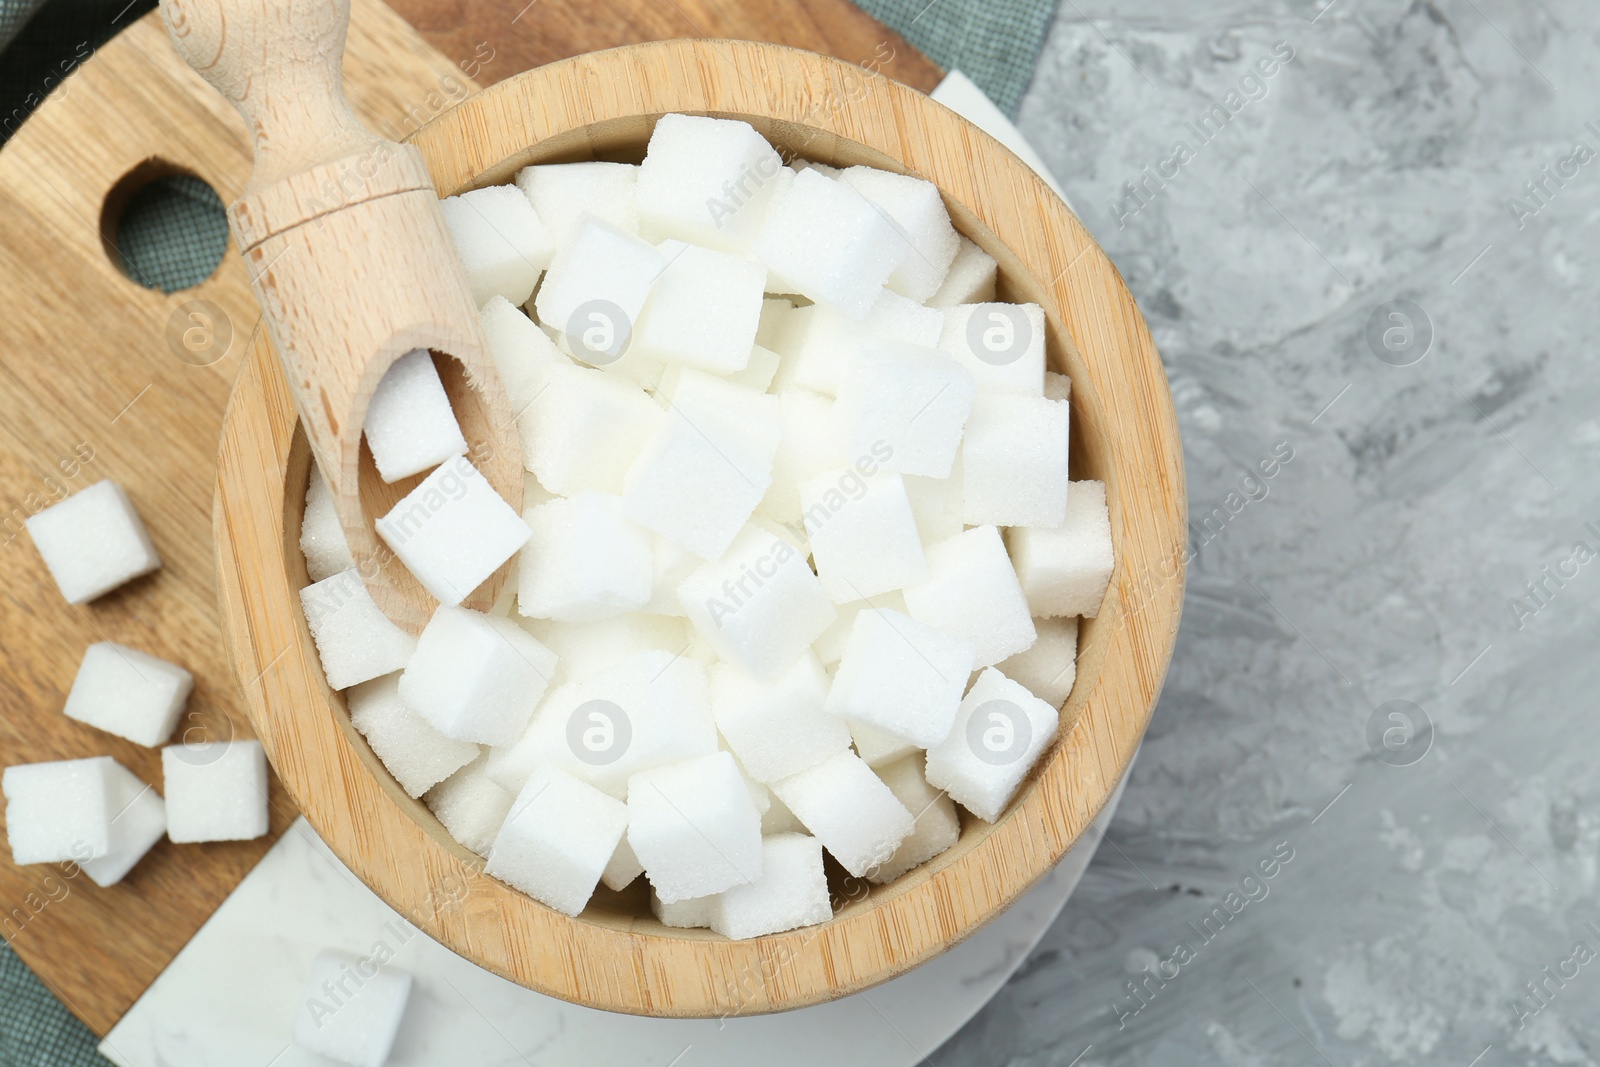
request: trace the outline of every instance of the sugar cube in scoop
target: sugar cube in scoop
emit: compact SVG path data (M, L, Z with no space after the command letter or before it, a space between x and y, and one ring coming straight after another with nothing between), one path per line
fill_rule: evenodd
M398 358L384 374L372 396L364 422L364 435L380 475L386 483L417 474L456 456L464 455L469 450L428 349L416 349Z

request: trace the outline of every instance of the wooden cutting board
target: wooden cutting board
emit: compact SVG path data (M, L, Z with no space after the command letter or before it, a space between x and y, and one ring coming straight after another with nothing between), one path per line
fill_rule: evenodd
M191 739L250 736L235 680L220 641L210 530L214 459L223 408L258 314L233 248L212 279L171 296L142 288L120 272L106 237L126 196L150 178L180 170L200 175L228 202L237 196L252 166L245 131L235 113L176 57L153 13L85 60L0 152L0 290L9 298L0 331L0 627L6 636L5 668L0 673L0 764L111 754L148 782L161 786L160 754L68 720L60 711L86 645L113 640L185 665L196 675L196 689L178 732ZM478 86L568 55L645 40L697 35L767 40L828 52L929 91L942 74L929 60L844 0L794 0L778 5L716 0L497 0L397 0L393 11L377 0L355 0L345 71L352 103L374 128L401 138ZM102 890L69 865L14 866L0 854L0 933L62 1001L100 1035L107 1032L295 817L293 808L275 780L271 789L272 834L255 842L177 846L163 840L120 885ZM28 514L106 477L128 488L165 562L162 570L80 609L62 601L21 523Z

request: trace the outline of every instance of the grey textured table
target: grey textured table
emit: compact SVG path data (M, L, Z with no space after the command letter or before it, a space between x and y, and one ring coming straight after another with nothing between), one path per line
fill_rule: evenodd
M1019 119L1134 290L1166 360L1186 444L1194 557L1176 660L1112 833L1066 912L1006 990L934 1062L941 1067L984 1065L1591 1064L1600 1059L1600 774L1600 611L1600 363L1595 353L1600 252L1600 8L1589 2L1507 0L1223 2L1063 0Z

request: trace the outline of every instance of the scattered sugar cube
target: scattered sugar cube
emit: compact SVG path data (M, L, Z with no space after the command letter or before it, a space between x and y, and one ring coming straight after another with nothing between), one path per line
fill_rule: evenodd
M601 876L601 882L614 891L619 892L626 888L644 873L644 868L624 834L618 842L611 858Z
M756 343L752 348L744 369L725 376L728 382L748 388L758 392L764 392L768 390L776 375L780 362L780 356L775 352Z
M997 820L1036 761L1055 736L1059 723L1058 711L992 667L982 672L962 703L955 725L945 741L927 752L926 777L929 784L944 791L973 814L989 823Z
M108 756L10 766L0 775L0 790L6 798L6 828L14 865L90 860L107 856L111 849L112 798L116 792L113 775L116 760Z
M398 358L387 370L373 393L364 422L364 436L381 478L388 483L420 473L469 450L428 349L415 349Z
M766 264L772 278L768 286L799 293L816 302L828 304L854 321L865 318L903 256L906 242L893 221L856 190L811 168L796 175L792 183L775 194L754 246L755 255Z
M726 251L744 251L750 247L776 188L779 172L785 169L776 151L757 131L742 121L668 113L657 122L637 178L638 208L643 225L661 235Z
M300 590L301 605L328 684L335 691L402 669L410 659L416 645L415 639L388 619L370 596L357 569L353 567Z
M489 186L441 200L440 207L448 230L465 271L476 307L482 305L498 294L517 306L527 301L555 252L553 238L525 195L515 186Z
M530 404L519 421L525 465L552 492L567 497L587 488L610 493L622 492L626 472L663 421L664 413L639 386L593 369L574 366L556 369L550 376L546 387Z
M930 349L879 342L870 347L840 386L837 419L843 429L846 454L857 456L872 454L874 444L887 443L891 455L881 463L885 470L942 478L950 474L974 400L975 388L971 374L946 355Z
M694 571L679 589L679 599L693 627L720 655L760 679L774 679L795 662L834 619L837 613L806 561L805 553L784 537L755 524L745 526L723 557Z
M520 549L531 535L530 529L465 456L443 463L374 524L379 535L431 595L445 605L457 605Z
M652 911L663 925L674 928L710 928L713 912L720 895L715 894L668 903L661 900L653 890L651 896Z
M520 735L551 680L557 657L513 621L441 604L418 638L415 653L398 681L398 697L447 738L496 746Z
M292 1042L300 1049L354 1067L384 1067L405 1014L413 980L408 973L380 965L375 958L361 958L342 952L324 949L315 956L292 1027Z
M926 749L947 737L974 664L975 650L971 643L896 612L872 609L858 613L824 707L830 714L883 729Z
M1097 615L1115 563L1104 482L1074 481L1066 495L1065 521L1056 529L1028 528L1009 531L1008 542L1015 567L1033 614L1043 617L1079 615L1090 619Z
M550 691L520 739L492 750L486 772L506 789L521 788L535 768L546 763L559 767L612 796L625 797L630 776L644 770L710 754L717 750L716 728L710 710L704 666L680 652L640 651L579 681L563 684Z
M893 472L866 479L855 468L827 473L800 484L804 523L817 572L826 594L836 603L846 603L898 589L924 580L927 575L923 547L903 480Z
M927 548L928 579L903 591L910 617L946 633L969 640L977 650L976 667L989 666L1031 646L1036 638L1028 605L997 528L981 525Z
M310 476L299 541L311 582L319 582L356 566L336 510L333 497L319 471L313 465Z
M423 797L425 803L455 840L479 856L486 856L495 836L503 823L515 796L490 779L485 772L487 756L479 756L476 760L429 790Z
M1071 395L1071 381L1068 376L1047 370L1045 373L1044 394L1048 399L1060 401L1070 401Z
M969 525L1059 527L1065 519L1068 488L1069 404L1043 398L981 393L975 398L962 446L963 521Z
M532 165L524 168L516 174L516 185L527 197L550 232L557 248L564 248L575 240L585 218L591 216L602 220L623 233L638 236L639 218L636 202L638 165L607 162L577 162L573 163Z
M815 837L791 833L762 838L761 876L750 883L724 890L711 910L710 925L714 930L735 941L826 922L832 915L831 901L823 864L822 845Z
M256 839L269 831L267 762L259 740L232 740L163 747L162 755L168 838L176 843L188 843Z
M945 310L941 336L936 343L972 374L979 392L1005 393L1033 397L1041 397L1044 383L1046 330L1043 310L1036 304L990 303L964 304Z
M863 610L874 608L895 610L905 615L906 607L903 596L898 590L874 597L837 606L837 618L813 643L813 650L825 668L833 669L841 661L846 641L854 625L856 616Z
M513 417L520 418L549 385L556 367L571 366L572 362L528 316L523 310L497 295L483 306L480 313L490 354L505 386Z
M562 913L574 917L584 909L629 824L629 809L623 803L549 764L537 767L517 797L490 850L485 871Z
M924 776L923 756L916 754L873 769L895 796L913 815L916 821L915 831L903 841L889 860L867 877L875 883L886 884L945 851L960 838L960 823L954 804L948 796L928 784Z
M109 848L104 856L79 862L82 869L98 886L107 887L119 883L149 850L165 835L167 826L165 804L159 793L119 763L112 761L107 772L108 798L112 815L109 827Z
M924 546L939 542L962 532L965 527L963 520L963 472L959 453L948 478L942 479L911 475L903 476L906 491L916 523L918 532Z
M773 458L772 483L758 508L762 514L803 531L800 484L831 470L838 470L861 456L847 459L834 434L834 401L804 388L790 387L779 395L779 415L780 441ZM878 453L864 458L879 463L889 447L885 443L878 446Z
M194 685L191 672L145 653L110 642L97 642L87 648L65 703L64 712L70 718L150 748L164 744L170 736Z
M650 600L655 575L649 534L624 516L621 497L585 490L569 498L558 498L526 511L523 517L533 534L521 551L517 603L521 615L573 622L593 622L643 608Z
M938 188L926 180L863 166L855 166L845 169L839 178L866 197L896 224L899 260L887 283L892 290L921 302L938 292L960 247L960 238L952 226Z
M758 879L762 873L761 819L733 757L724 751L717 753L635 774L628 782L628 838L656 894L667 903L715 893Z
M744 767L757 782L764 783L799 772L850 746L850 733L843 722L823 710L829 681L816 657L807 651L771 682L761 682L731 663L718 663L709 673L711 706L720 733Z
M1070 694L1075 681L1079 623L1076 617L1063 618L1035 618L1034 623L1039 639L1028 649L1014 655L996 665L1001 672L1020 683L1033 694L1059 710Z
M849 726L858 756L872 768L891 763L918 751L914 744L889 732L865 723L850 721Z
M518 617L519 624L558 656L555 681L561 683L580 681L599 671L613 666L642 651L664 651L675 655L683 652L688 641L688 629L683 618L631 613L587 624Z
M773 792L851 875L861 878L890 860L897 846L915 830L914 817L858 755L845 751L795 775L770 784Z
M668 239L657 248L666 264L635 327L632 344L635 351L648 358L695 367L721 374L737 373L747 365L755 340L760 317L766 273L761 264L748 258Z
M592 216L583 222L576 238L554 257L534 302L540 321L565 335L567 350L590 364L602 366L619 359L627 348L647 298L666 262L653 246Z
M939 290L925 302L933 308L948 308L962 304L992 301L996 296L997 264L993 257L965 237L961 237L958 250Z
M477 744L446 738L424 718L401 700L398 689L399 675L389 675L354 686L346 696L352 724L366 739L375 753L409 796L418 797L477 758L481 754Z
M161 566L161 561L126 491L114 481L102 480L25 519L24 523L59 590L70 604L83 604Z

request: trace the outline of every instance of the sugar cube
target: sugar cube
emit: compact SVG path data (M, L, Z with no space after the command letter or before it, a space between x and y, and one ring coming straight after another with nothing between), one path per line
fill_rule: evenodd
M1065 519L1068 484L1069 403L1039 398L981 392L975 399L962 445L963 493L963 520L968 525L1059 527Z
M748 258L668 239L657 248L665 264L635 327L632 345L641 356L724 374L740 371L747 365L755 340L760 317L766 273L761 264Z
M562 164L544 164L525 167L516 174L516 185L527 197L550 232L557 248L564 248L575 240L585 218L591 216L602 220L623 233L638 236L639 218L636 202L638 165L607 162L577 162Z
M938 630L894 611L871 609L858 613L824 707L830 714L881 728L926 749L947 737L974 664L975 648L969 641Z
M505 386L512 416L520 419L549 385L556 367L571 366L572 362L522 310L500 296L489 299L480 312L489 352Z
M1034 623L1039 638L1031 647L1000 662L995 667L1051 706L1060 709L1070 694L1075 681L1079 620L1075 617L1062 618L1035 618Z
M1036 304L990 303L958 305L945 311L942 332L937 344L973 375L979 393L1003 393L1034 397L1042 396L1045 368L1045 321L1042 309Z
M856 616L863 610L871 608L886 608L905 614L906 608L903 595L898 591L888 593L838 606L836 619L813 643L813 650L825 668L835 668L842 657L846 641L854 624Z
M6 828L14 865L74 861L79 862L107 856L111 849L111 828L115 759L103 757L36 763L7 767L0 778L0 790L6 798Z
M569 498L558 498L526 511L523 517L533 534L521 551L517 604L521 615L573 622L594 622L644 608L650 599L654 580L654 568L649 534L624 515L621 497L585 490Z
M299 1049L354 1067L382 1067L388 1061L393 1043L404 1017L412 985L411 975L379 964L376 958L363 958L333 950L323 950L313 960L303 996L292 1025L292 1041Z
M775 194L754 246L754 252L767 266L771 276L769 286L802 294L815 302L829 304L849 319L860 320L868 314L887 280L903 258L906 243L894 222L855 189L809 168Z
M818 576L825 591L835 603L851 602L898 589L922 581L927 575L923 547L904 483L898 474L890 473L864 478L855 467L841 472L830 472L800 484L804 523Z
M70 718L150 748L167 741L193 687L193 677L187 670L142 652L110 642L97 642L87 648L65 703L64 712Z
M541 272L550 266L555 249L551 235L525 195L514 186L489 186L439 201L444 220L467 277L475 306L481 306L497 294L520 306L533 293Z
M726 251L748 250L778 184L779 172L785 170L775 149L758 133L743 121L668 113L657 122L639 172L637 187L638 209L645 228L661 235Z
M455 840L476 854L486 856L494 838L503 823L515 796L490 779L485 772L487 757L480 755L477 759L428 791L422 799Z
M550 764L536 768L518 795L491 848L485 871L567 916L575 916L584 909L629 824L629 809L622 803Z
M520 789L535 768L546 763L559 767L611 795L624 798L630 776L643 770L716 752L716 729L709 705L704 667L684 654L647 649L578 680L555 687L540 706L524 734L513 743L492 749L486 771L490 777L508 789Z
M853 321L826 304L814 304L788 312L775 329L771 344L781 356L777 377L782 389L799 386L830 396L835 396L844 377L876 340L931 348L937 346L943 333L944 312L922 306L884 289L864 319Z
M126 875L165 834L167 826L165 804L160 794L119 763L112 761L107 770L108 799L110 804L109 847L105 856L80 861L81 868L98 886L107 887L119 883Z
M876 767L893 762L918 751L914 744L889 732L866 723L852 721L848 723L851 731L855 749L859 757L871 767Z
M415 650L416 639L392 623L372 599L357 569L353 567L299 590L302 608L329 686L337 691L403 668Z
M888 861L900 843L916 829L913 816L857 754L846 751L788 778L770 784L773 792L851 875L861 878Z
M650 292L666 263L655 247L592 216L583 222L575 239L555 256L533 303L542 322L566 335L568 351L599 367L617 360L628 348L636 324Z
M651 910L663 925L674 928L709 928L719 894L714 894L668 903L661 900L658 894L651 892Z
M425 471L450 458L466 454L468 448L428 349L415 349L398 358L385 373L372 395L364 422L364 437L382 479L390 483Z
M878 341L865 350L862 359L841 382L836 417L844 432L844 447L851 456L869 455L875 443L887 443L891 455L882 463L884 470L942 478L950 474L974 400L975 387L971 374L949 357L934 350Z
M870 454L847 459L834 434L834 401L804 388L790 387L779 395L779 414L780 442L773 458L772 483L759 506L760 514L802 530L800 484L810 479L858 460L882 462ZM887 449L887 443L879 444L880 455Z
M1071 379L1066 375L1046 370L1045 377L1043 395L1052 400L1063 401L1071 401Z
M601 876L601 882L610 889L619 892L631 885L644 872L644 868L624 834L616 847Z
M903 476L904 484L917 526L918 533L924 545L930 545L956 535L964 530L963 513L963 472L959 453L947 478L942 479L912 475Z
M557 656L555 683L580 681L601 670L612 667L637 653L649 650L664 651L675 655L684 652L688 639L687 625L682 618L630 613L591 623L570 623L518 617L518 623Z
M716 753L634 774L628 782L628 838L656 894L666 903L712 894L758 879L762 873L762 846L760 816L730 753Z
M965 237L961 237L958 250L939 290L925 302L933 308L948 308L962 304L992 301L996 294L997 264L993 257Z
M398 697L446 737L461 741L497 745L516 738L526 725L554 673L557 657L513 621L442 604L434 613L418 639L415 653L398 681Z
M922 347L937 347L944 332L946 313L941 310L927 307L886 288L879 296L861 327L869 335Z
M992 667L982 672L961 704L954 727L945 741L927 752L926 777L929 784L944 791L973 814L989 823L997 820L1038 758L1053 740L1059 725L1058 711Z
M70 604L83 604L162 566L156 550L126 491L114 481L102 480L23 520L25 525L59 590Z
M895 796L913 815L916 821L915 831L903 841L888 861L867 877L875 883L886 884L945 851L960 838L960 823L954 804L948 796L930 786L925 779L922 755L916 754L873 769Z
M388 675L356 686L347 693L347 703L352 724L366 739L375 753L409 796L418 797L477 758L481 752L476 744L447 738L401 700L398 689L399 675Z
M685 369L674 376L671 386L658 391L658 398L671 410L682 415L706 435L721 439L721 432L713 421L720 419L742 448L763 463L770 464L778 447L781 431L779 424L780 401L778 397L735 384L723 378L696 369Z
M233 740L169 746L162 749L162 757L168 838L176 843L187 843L254 839L267 833L269 823L267 762L259 740Z
M540 482L552 492L567 497L585 489L621 493L626 472L665 418L661 409L635 384L590 368L571 366L553 370L543 391L531 402L519 421L526 469L536 474Z
M828 921L833 911L823 864L822 845L816 838L790 832L762 838L761 876L751 882L724 890L711 910L710 927L728 938L738 940L775 933Z
M310 476L299 541L311 582L318 582L356 566L336 510L333 497L319 471L313 466Z
M719 732L754 780L764 783L799 772L850 746L850 733L843 722L823 710L830 682L815 656L807 651L771 682L761 682L731 663L718 663L709 674L711 704Z
M374 524L377 532L428 592L445 605L457 605L521 548L532 534L524 521L491 486L466 456L461 456L440 465Z
M863 166L854 166L844 170L838 179L862 194L895 223L897 231L899 260L887 283L894 291L921 302L938 292L960 247L960 238L952 226L938 188L926 180Z
M759 679L773 679L794 663L836 617L836 612L806 561L805 554L786 538L753 523L743 528L723 558L696 569L679 589L679 599L694 629L723 656Z
M1029 528L1010 530L1008 541L1015 567L1033 614L1044 617L1079 615L1088 618L1096 617L1107 589L1115 562L1104 482L1075 480L1066 494L1064 522L1057 529Z
M977 650L976 667L989 666L1031 646L1036 637L1028 605L997 528L980 525L927 548L928 579L903 591L910 617L946 633L969 640Z

